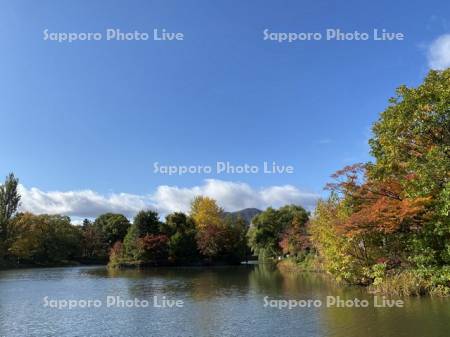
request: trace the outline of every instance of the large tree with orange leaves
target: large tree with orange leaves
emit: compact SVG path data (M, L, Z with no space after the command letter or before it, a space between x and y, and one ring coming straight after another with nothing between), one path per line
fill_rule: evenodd
M369 165L357 164L356 165L348 166L332 175L338 182L328 184L328 188L334 192L342 195L344 203L351 210L351 214L345 222L338 224L347 235L367 235L378 233L387 235L397 233L419 232L429 218L428 210L427 206L431 203L431 197L408 197L399 181L393 178L389 180L381 180L367 179L367 172L372 167Z
M375 162L348 166L332 175L335 181L327 186L333 192L329 202L320 202L312 223L313 242L331 272L341 278L357 282L366 283L364 279L379 261L390 267L414 268L428 273L433 270L446 270L450 264L450 69L441 72L431 71L421 85L415 88L401 86L387 108L373 127L373 138L369 141ZM439 283L450 290L450 277L438 276Z

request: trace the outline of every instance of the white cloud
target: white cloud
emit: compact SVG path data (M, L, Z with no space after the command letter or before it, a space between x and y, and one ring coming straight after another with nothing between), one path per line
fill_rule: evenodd
M52 214L60 214L79 217L85 217L90 218L106 212L118 212L130 217L141 209L145 208L149 205L147 196L142 196L123 193L106 196L101 195L91 190L69 191L65 192L55 191L45 192L37 188L28 189L21 184L18 191L21 195L21 211L28 211L39 214L45 213Z
M195 196L202 195L214 198L226 211L233 211L245 208L252 207L263 209L269 206L277 207L292 203L301 205L311 210L320 195L313 193L303 192L293 185L275 186L259 189L255 189L245 183L208 179L202 185L185 188L163 185L158 187L153 194L143 195L138 195L123 193L118 194L102 195L91 190L72 191L62 192L56 191L46 192L36 188L27 188L20 184L19 191L22 196L21 205L21 211L28 211L39 214L43 213L68 215L77 218L93 218L105 212L118 212L130 217L142 209L155 209L163 215L173 211L180 211L187 212L190 207L190 203Z
M309 208L313 207L318 197L317 194L300 191L298 188L291 185L278 186L274 186L257 190L244 183L218 180L214 179L206 179L203 185L190 188L183 188L167 186L159 186L153 196L156 208L163 212L177 210L186 212L189 208L190 202L195 196L202 195L211 197L217 200L222 207L228 211L234 211L249 207L264 208L269 206L278 207L290 203L299 204Z
M444 34L439 37L431 43L428 49L428 63L430 68L438 70L442 70L450 67L450 34Z

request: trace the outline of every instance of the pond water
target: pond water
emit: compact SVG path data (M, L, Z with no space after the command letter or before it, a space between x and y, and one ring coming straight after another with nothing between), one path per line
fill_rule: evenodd
M158 268L142 271L134 270L110 271L103 267L82 267L12 270L0 272L0 336L120 336L124 337L153 336L271 336L283 336L390 337L434 337L450 335L450 299L412 298L404 299L403 307L375 307L374 297L366 293L364 289L340 287L323 275L282 272L270 265L241 265L243 266L202 268ZM369 303L368 307L348 307L364 300ZM285 305L290 299L292 308L279 308ZM377 304L383 303L379 296ZM67 307L71 302L72 308Z

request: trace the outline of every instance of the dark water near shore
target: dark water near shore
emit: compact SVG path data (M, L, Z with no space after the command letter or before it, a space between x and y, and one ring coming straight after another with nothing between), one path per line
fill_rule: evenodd
M109 271L104 267L81 267L0 271L0 336L169 336L277 336L394 337L434 337L450 335L450 299L413 298L405 299L404 308L373 308L374 299L362 289L340 287L320 274L301 274L283 273L269 265L249 265L245 266L205 268L161 268L143 271L130 270L122 271ZM322 307L283 309L266 306L268 300L322 300ZM97 300L99 307L63 309L45 307L45 296L49 300ZM368 308L347 308L327 307L326 296L338 296L342 299L366 299L370 304ZM149 307L107 307L107 296L118 296L124 300L148 301ZM154 307L155 296L157 305L163 305L164 295L166 299L183 301L183 307Z

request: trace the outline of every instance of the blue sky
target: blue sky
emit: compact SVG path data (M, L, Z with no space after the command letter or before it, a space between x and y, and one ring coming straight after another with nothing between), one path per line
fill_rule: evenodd
M347 164L369 160L367 141L370 136L370 128L399 84L418 85L430 67L430 47L435 40L450 33L450 2L444 1L281 1L108 1L31 1L2 1L0 15L0 93L0 143L2 147L0 159L0 176L14 171L28 192L34 186L46 198L49 191L70 192L82 190L106 198L122 193L149 198L162 186L204 190L208 188L206 179L243 183L254 192L273 187L291 185L302 191L320 194L331 173ZM266 160L294 166L295 174L251 174L167 176L153 173L153 162L169 165L214 165L218 161L229 161L237 165L246 163L259 165ZM322 32L330 27L346 31L371 32L375 28L404 33L405 41L308 41L285 43L263 40L263 29L275 32ZM43 29L53 32L103 32L108 28L151 33L155 28L184 34L184 41L80 41L61 43L43 40ZM448 60L447 41L438 57ZM37 206L40 194L27 204Z

